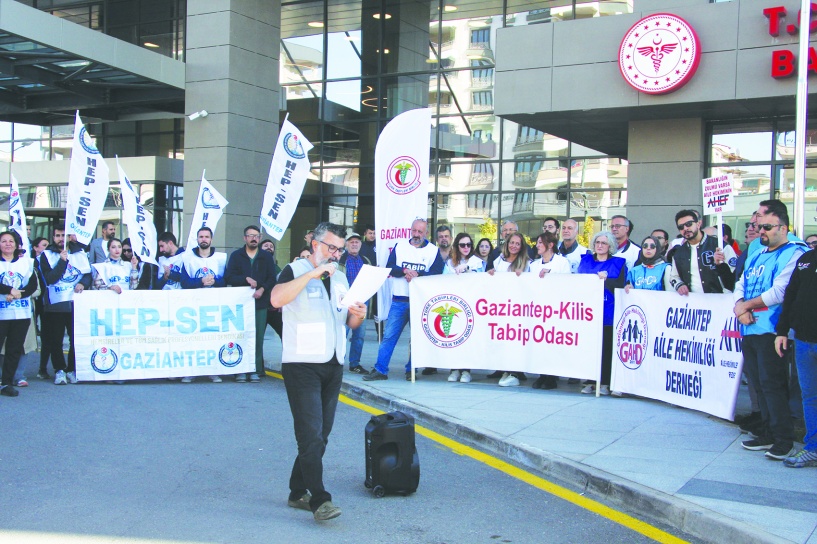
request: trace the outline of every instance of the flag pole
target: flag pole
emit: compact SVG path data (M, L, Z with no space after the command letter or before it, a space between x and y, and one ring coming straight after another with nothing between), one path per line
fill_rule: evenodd
M804 238L805 208L805 156L807 128L808 78L809 40L810 10L811 4L810 0L801 0L799 27L799 46L798 69L796 98L795 163L793 209L794 231L799 236Z

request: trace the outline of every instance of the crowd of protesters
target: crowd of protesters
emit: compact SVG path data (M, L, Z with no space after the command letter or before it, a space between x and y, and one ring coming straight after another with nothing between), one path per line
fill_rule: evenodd
M434 244L428 239L429 225L423 218L413 221L410 239L396 244L384 266L391 269L392 294L374 369L361 366L365 327L347 327L349 372L362 375L365 381L388 379L389 361L403 329L410 321L408 285L413 278L426 275L475 273L502 274L592 274L604 282L601 381L566 380L568 384L578 384L582 394L622 395L610 389L613 341L614 292L616 288L674 291L681 297L694 293L733 293L735 315L742 327L744 364L753 410L735 420L753 437L742 445L792 467L817 466L817 326L808 311L817 303L817 281L812 281L817 234L800 239L790 232L787 206L778 200L765 200L745 225L743 247L725 224L719 240L716 227L705 227L697 210L680 210L675 214L676 238L657 228L635 243L633 222L623 215L612 216L605 230L592 234L584 247L579 240L579 224L572 219L545 218L532 244L513 221L503 222L498 246L487 238L478 239L465 232L453 233L447 224L436 228ZM22 355L36 349L36 332L42 340L37 378L50 380L48 361L52 364L55 385L77 383L73 338L73 298L85 289L109 290L190 289L247 286L254 291L256 323L255 373L234 375L236 382L259 382L264 375L263 338L268 323L282 339L286 335L280 308L273 307L270 296L281 275L272 240L262 240L260 228L251 225L244 229L244 244L229 256L212 248L212 231L205 227L197 232L197 248L178 247L176 237L168 232L159 235L159 267L139 260L129 239L118 240L114 223L107 221L101 225L102 236L84 248L57 224L49 241L41 237L31 241L29 255L16 231L0 232L0 296L0 343L4 348L0 395L13 397L29 383L18 367ZM377 265L373 225L364 225L363 234L349 233L331 256L351 286L364 265ZM795 428L791 406L792 384L801 390L806 448L794 452ZM519 386L528 379L523 372L496 372L486 375L503 387ZM466 360L451 363L448 382L470 383L474 378ZM304 238L305 245L294 261L311 258L319 241L311 230ZM559 388L559 376L540 375L532 382L533 389ZM421 375L435 375L437 368L425 367ZM411 360L405 366L406 379L411 379ZM66 359L62 343L67 335L69 348ZM222 381L221 376L209 376L214 383Z

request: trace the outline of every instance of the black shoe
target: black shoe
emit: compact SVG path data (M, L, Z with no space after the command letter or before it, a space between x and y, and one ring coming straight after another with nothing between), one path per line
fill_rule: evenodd
M756 451L770 450L774 445L774 440L767 437L763 437L745 441L742 442L742 447L747 450Z
M53 377L45 370L42 370L38 372L37 377L38 379L49 380Z
M542 386L542 390L550 390L558 388L558 378L554 376L547 376L543 385Z
M495 371L492 373L485 377L491 379L498 379L502 377L504 373L503 371Z
M526 373L518 372L512 372L511 374L513 375L521 382L527 381L528 377L524 374Z
M422 370L421 374L425 376L427 376L437 374L437 368L427 367Z
M365 368L360 365L348 368L350 373L359 374L367 374L371 371L365 369Z
M19 393L12 385L8 385L0 389L0 395L11 397L15 397L19 395Z
M364 381L373 381L388 380L388 375L382 374L373 368L372 371L362 377Z
M405 373L405 379L410 382L412 379L412 374L410 371Z
M544 385L546 381L546 377L544 376L540 376L533 382L532 387L534 389L541 389Z
M740 430L744 433L747 433L755 437L764 436L768 435L766 428L762 420L747 424L743 424L739 426Z
M783 460L790 456L793 452L793 442L775 442L773 446L765 453L765 458L772 460Z
M580 383L580 380L576 378L569 378L567 382L567 383L571 385Z
M740 426L754 424L762 419L760 412L751 412L750 414L746 414L739 416L735 416L734 423Z

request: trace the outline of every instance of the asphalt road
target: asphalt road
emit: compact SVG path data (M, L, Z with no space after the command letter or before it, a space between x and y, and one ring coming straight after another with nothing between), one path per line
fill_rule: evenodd
M286 507L288 475L296 449L283 382L268 377L261 384L211 383L203 378L191 385L162 381L121 384L86 384L58 386L35 379L14 398L0 398L0 542L135 542L145 539L169 542L246 543L268 542L405 543L649 542L648 538L422 437L417 437L421 468L420 487L415 495L375 498L363 485L365 468L363 430L370 416L357 408L340 404L325 460L325 482L344 515L334 520L317 524L309 513Z

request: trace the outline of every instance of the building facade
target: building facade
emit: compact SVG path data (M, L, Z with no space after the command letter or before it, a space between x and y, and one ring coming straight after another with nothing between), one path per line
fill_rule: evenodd
M194 205L183 193L195 194L203 174L230 202L216 236L216 246L239 246L243 227L257 222L278 126L286 114L315 145L309 156L313 166L298 211L279 247L288 258L300 250L303 235L322 219L356 228L374 221L374 147L381 129L397 114L419 107L432 109L428 218L478 237L506 219L515 220L523 232L536 236L545 217L593 219L596 231L617 213L633 219L636 240L658 227L672 232L674 211L683 207L701 208L701 178L728 172L735 178L737 208L725 218L740 241L750 212L765 198L793 199L794 77L786 73L786 51L796 54L797 44L787 25L796 23L797 1L624 0L620 1L429 0L315 1L218 0L189 2L182 0L0 0L0 74L14 85L0 91L0 158L19 181L35 235L45 233L63 212L73 113L78 108L104 157L127 158L126 171L139 185L159 227L185 240ZM682 88L660 96L636 91L623 79L617 58L624 34L641 18L663 11L685 19L700 38L701 56L697 71ZM814 227L815 170L807 170L806 231ZM117 181L113 179L106 216L119 222ZM7 218L0 200L0 222Z

